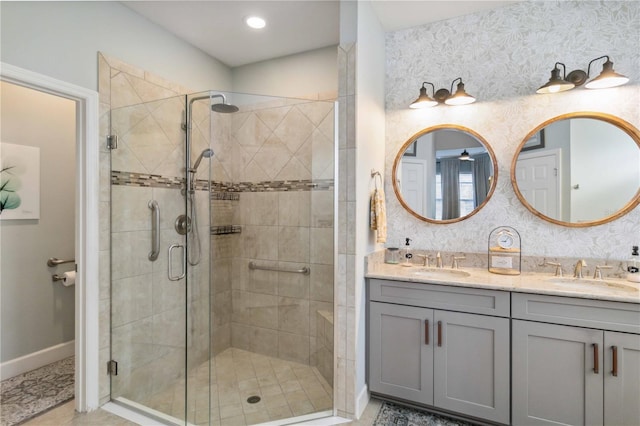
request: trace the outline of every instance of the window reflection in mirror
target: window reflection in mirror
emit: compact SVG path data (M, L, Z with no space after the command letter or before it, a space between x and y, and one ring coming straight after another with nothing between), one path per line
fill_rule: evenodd
M493 190L495 178L494 174L495 166L494 156L487 144L481 137L470 130L457 126L449 125L426 129L413 137L403 145L394 163L393 178L394 189L402 205L413 215L423 220L436 223L449 223L461 220L474 214L488 199Z
M611 116L600 114L579 113L555 118L538 127L522 144L512 166L512 181L518 197L528 209L544 219L567 226L587 226L606 222L622 215L637 205L640 194L640 142L637 131L630 124ZM544 144L536 144L541 138L541 132L544 132Z

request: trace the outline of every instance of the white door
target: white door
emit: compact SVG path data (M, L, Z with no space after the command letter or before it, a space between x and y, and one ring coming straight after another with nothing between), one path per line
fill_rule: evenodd
M401 182L401 191L406 204L415 212L426 217L426 161L418 159L408 159L404 158L402 161Z
M534 209L551 218L560 219L559 185L560 181L559 174L559 156L557 151L542 151L539 153L524 153L520 155L516 165L516 179L518 188L526 200Z

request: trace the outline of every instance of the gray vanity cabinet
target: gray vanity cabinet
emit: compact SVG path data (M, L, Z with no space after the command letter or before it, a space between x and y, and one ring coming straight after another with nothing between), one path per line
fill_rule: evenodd
M454 412L460 413L501 423L509 423L509 359L510 335L509 319L464 313L437 310L434 316L435 343L434 348L434 406Z
M636 304L530 294L514 294L512 310L512 421L515 425L567 424L576 425L640 425L640 305Z
M604 411L605 425L640 425L640 335L614 332L605 332L604 339L604 364L605 368L604 397Z
M513 320L512 351L513 377L513 425L544 425L553 424L580 425L595 425L602 424L603 414L603 401L602 368L597 374L593 369L594 363L602 358L602 331L568 326Z
M370 302L370 313L369 350L370 356L369 383L370 391L429 405L433 405L433 342L430 324L433 324L433 310L429 309L384 303Z
M509 424L509 405L510 400L509 361L510 336L509 317L509 293L485 290L379 280L369 280L369 386L372 393L393 397L499 423ZM488 312L499 316L487 316ZM469 312L457 312L453 310L464 310Z

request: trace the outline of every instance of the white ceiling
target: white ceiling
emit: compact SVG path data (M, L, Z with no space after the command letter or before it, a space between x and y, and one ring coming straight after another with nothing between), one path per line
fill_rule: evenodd
M339 2L331 0L295 0L291 1L271 0L209 0L205 1L123 1L124 5L219 60L230 67L234 67L338 44L339 40ZM385 31L393 31L503 6L515 0L491 1L477 0L473 1L397 0L373 0L373 7ZM267 27L262 30L253 30L245 26L244 17L254 14L259 15L267 20Z

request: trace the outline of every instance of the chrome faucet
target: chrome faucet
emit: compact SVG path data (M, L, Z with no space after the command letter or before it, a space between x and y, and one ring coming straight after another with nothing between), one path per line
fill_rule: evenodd
M459 267L458 261L466 259L466 257L464 256L457 256L453 255L452 258L452 264L451 268L454 269L458 269Z
M562 267L561 263L557 262L545 262L543 266L552 266L556 267L555 273L555 277L556 276L562 277L563 275Z
M602 269L612 269L612 266L608 265L596 265L595 268L593 278L596 279L602 279Z
M417 254L417 256L423 259L423 266L425 267L429 267L431 258L430 257L428 254L422 255L424 254Z
M439 268L443 268L442 256L441 256L440 252L437 252L436 257L436 267Z
M581 259L576 263L574 271L574 278L582 279L583 275L582 268L587 266L587 264L585 260Z

